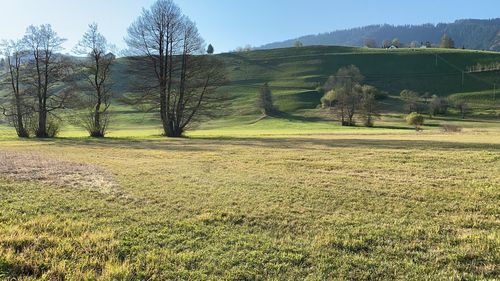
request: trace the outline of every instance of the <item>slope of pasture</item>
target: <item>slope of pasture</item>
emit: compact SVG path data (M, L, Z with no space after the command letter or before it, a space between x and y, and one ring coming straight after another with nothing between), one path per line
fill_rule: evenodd
M464 73L464 82L462 86L462 71L478 63L486 65L500 61L500 54L491 52L466 51L462 50L420 49L383 50L341 47L318 47L294 48L256 51L244 53L233 53L219 55L226 63L231 84L222 90L236 95L234 107L239 114L255 111L255 99L259 88L263 83L268 82L272 88L275 95L276 103L280 110L291 113L297 110L315 108L319 103L320 95L314 90L322 84L341 67L353 64L359 67L366 78L365 83L371 84L392 95L398 95L401 90L408 89L444 96L460 92L471 92L487 90L492 90L494 82L500 83L500 72L489 72L472 74Z
M490 117L498 114L499 99L493 100L493 83L500 85L500 72L490 72L471 74L466 73L462 84L462 70L478 64L488 65L500 62L500 53L460 50L426 49L410 49L390 50L326 46L292 48L221 54L217 56L225 62L229 83L218 90L229 97L228 105L220 118L199 124L194 128L201 129L253 130L268 126L268 129L284 128L288 130L303 131L307 129L318 131L328 131L339 127L330 125L332 117L324 115L313 109L318 107L321 95L316 89L341 67L353 64L359 67L366 78L365 82L389 93L391 97L380 104L385 117L389 114L400 114L398 118L383 118L377 121L380 126L404 127L404 122L402 118L403 102L397 97L402 89L409 89L443 96L466 97L476 109L475 115ZM120 98L130 90L131 81L141 82L138 77L130 76L126 58L120 58L114 68L113 73L116 100L111 108L113 115L110 129L120 135L135 135L147 131L152 134L161 134L157 113L142 113L133 107L121 103ZM277 108L283 113L275 120L265 120L260 125L254 123L261 116L256 104L259 89L266 81L270 84ZM66 117L64 133L72 135L85 135L81 128L72 124Z

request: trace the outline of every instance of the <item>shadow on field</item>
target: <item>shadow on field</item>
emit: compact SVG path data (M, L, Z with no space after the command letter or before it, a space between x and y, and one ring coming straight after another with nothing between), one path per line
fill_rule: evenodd
M430 120L441 121L445 122L447 121L452 122L475 123L491 123L493 124L500 123L500 119L497 117L493 115L485 115L480 118L471 117L467 117L463 120L460 116L454 117L449 117L435 116L429 119Z
M318 117L310 117L298 115L295 115L281 111L272 117L278 118L285 119L289 121L295 121L308 122L312 122L327 121L327 119L326 118Z
M390 149L403 150L412 149L435 150L454 150L495 151L500 150L500 144L456 142L424 140L400 140L378 139L344 138L337 138L327 139L328 135L323 135L324 138L292 137L288 138L266 137L225 137L211 138L155 139L140 139L118 138L94 139L87 138L77 139L66 138L47 140L33 140L33 142L44 142L48 145L79 146L99 148L129 149L150 150L160 150L186 152L219 151L228 146L232 146L249 147L267 149L296 149L319 150L338 148L351 148ZM450 138L457 137L450 135Z
M230 138L214 140L215 139L194 139L197 140L202 140L214 145L218 144L229 145L248 146L277 149L310 149L308 150L331 148L360 148L383 149L415 149L438 150L447 150L460 149L481 151L486 150L500 150L500 144L468 143L463 143L440 141L416 140L388 140L382 139L378 140L368 139L323 139L301 138L286 139L282 138Z

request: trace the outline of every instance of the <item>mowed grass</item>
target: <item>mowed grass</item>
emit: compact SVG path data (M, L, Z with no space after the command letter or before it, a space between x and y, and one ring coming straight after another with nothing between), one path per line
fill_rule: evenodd
M120 192L108 193L99 189L58 186L34 181L18 181L11 177L0 176L0 278L16 277L20 280L129 280L354 280L399 279L403 280L494 279L499 277L500 251L500 134L496 131L443 134L436 131L362 134L348 131L325 135L266 136L252 137L195 137L173 140L156 137L114 138L102 140L75 137L41 141L20 141L6 136L0 143L0 151L12 153L31 153L51 159L96 166L112 174Z

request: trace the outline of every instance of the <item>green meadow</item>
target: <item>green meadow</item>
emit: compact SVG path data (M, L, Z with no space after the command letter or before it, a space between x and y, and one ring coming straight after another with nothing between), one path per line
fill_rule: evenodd
M379 50L338 47L306 47L217 55L225 61L229 83L218 91L229 98L221 117L196 123L181 140L162 137L157 116L123 104L119 97L128 91L123 78L118 81L109 136L104 139L92 139L65 114L65 126L58 138L43 140L19 140L7 124L0 125L0 280L203 280L496 280L500 275L500 102L493 94L492 84L499 82L500 72L466 73L462 84L462 69L480 63L486 64L500 61L498 53L456 50ZM350 64L357 65L366 78L365 82L387 92L388 98L380 101L380 114L373 128L340 126L330 111L319 108L321 95L316 91L337 69ZM454 109L446 116L428 117L422 131L417 132L405 123L404 104L398 94L404 88L467 101L474 110L463 120ZM255 103L260 85L269 81L279 115L262 119ZM113 69L117 78L124 74L124 58ZM457 125L462 132L443 132L442 125Z

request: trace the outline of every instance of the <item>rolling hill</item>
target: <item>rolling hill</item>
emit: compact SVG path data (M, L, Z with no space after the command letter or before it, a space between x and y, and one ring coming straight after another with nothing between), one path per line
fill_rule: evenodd
M403 104L399 97L400 90L407 89L443 96L457 95L470 101L477 109L476 114L487 113L489 119L500 111L499 99L493 100L493 92L494 84L500 85L500 71L488 71L473 73L467 72L470 67L479 64L486 66L500 63L500 53L476 51L441 49L410 49L388 50L332 46L310 46L310 47L261 50L238 53L227 53L216 56L225 62L229 84L219 89L220 93L230 97L225 112L221 118L199 124L198 129L240 129L248 127L270 130L291 128L329 130L332 123L329 118L316 109L320 103L321 94L316 90L341 67L353 64L359 67L362 73L366 77L365 82L387 92L391 96L381 103L381 110L387 114L403 114ZM114 68L115 91L117 99L112 107L113 115L112 130L152 130L158 133L158 116L154 113L145 113L121 103L119 97L128 92L128 84L133 78L127 76L126 65L127 58L120 58ZM255 123L261 114L255 103L260 88L266 81L270 85L276 106L282 113L283 118ZM400 116L395 127L404 124ZM72 128L81 131L79 127Z
M495 82L500 84L500 71L490 71L478 73L466 73L468 67L479 63L485 65L500 63L500 54L491 52L433 49L412 49L388 50L342 47L316 46L311 47L264 50L243 53L232 53L219 55L226 63L231 84L221 90L233 95L235 108L250 111L259 88L265 81L269 83L276 97L276 103L281 110L292 113L297 110L316 108L319 103L320 95L315 89L320 86L341 67L352 64L358 66L366 78L365 83L375 86L391 95L398 95L402 89L411 89L422 93L427 92L437 95L446 96L457 93L475 92L492 90Z

